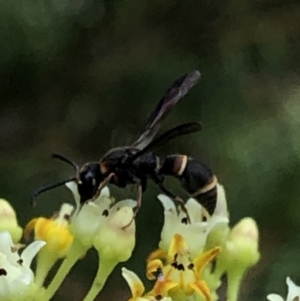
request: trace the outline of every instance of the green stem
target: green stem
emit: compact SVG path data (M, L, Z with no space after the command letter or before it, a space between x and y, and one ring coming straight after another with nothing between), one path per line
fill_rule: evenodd
M48 273L57 260L57 257L55 256L50 252L44 248L45 249L40 250L38 254L37 262L37 266L35 276L35 283L38 287L42 287L43 284L46 277L47 277Z
M101 265L99 259L99 263L97 273L92 285L88 293L84 299L83 301L93 301L97 296L102 289L109 275L110 275L117 263L116 259L106 258L102 256L101 259Z
M228 276L227 295L227 301L237 301L240 288L241 280L242 282L243 275L245 271L244 269L237 269L229 271L228 272Z
M54 277L52 281L46 290L44 295L41 301L47 301L51 299L63 281L70 270L79 259L80 258L86 253L87 249L86 247L81 244L78 240L74 239L69 252L67 256L62 263L58 271Z

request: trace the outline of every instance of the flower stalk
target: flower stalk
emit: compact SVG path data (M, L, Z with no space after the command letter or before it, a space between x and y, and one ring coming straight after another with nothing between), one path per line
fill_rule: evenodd
M87 248L81 244L81 242L76 239L74 239L67 256L63 261L61 265L53 279L48 287L45 291L42 297L41 301L47 301L51 299L60 286L71 269L80 258L84 256L84 255L87 251Z

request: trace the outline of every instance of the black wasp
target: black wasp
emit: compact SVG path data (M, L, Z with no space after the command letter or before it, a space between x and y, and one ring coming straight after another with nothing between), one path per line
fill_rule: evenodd
M217 190L217 178L208 167L199 161L186 155L177 154L166 157L164 161L160 164L160 158L152 152L156 148L179 136L193 133L201 130L202 127L200 123L194 122L185 123L169 130L155 138L160 126L161 121L170 111L188 92L197 82L200 77L199 71L191 71L177 79L166 92L150 115L142 132L138 139L131 146L120 147L114 148L109 151L97 162L89 162L80 167L73 161L60 154L53 154L53 157L65 162L74 167L76 173L74 177L38 189L32 196L33 201L39 194L72 181L77 182L81 205L90 200L95 200L99 195L103 187L109 184L113 184L119 187L125 187L131 184L136 185L138 191L136 213L141 206L142 194L146 190L148 178L159 186L162 192L181 204L182 208L186 212L183 201L168 190L164 185L164 180L165 176L173 176L178 178L183 188L203 206L211 216L216 208Z

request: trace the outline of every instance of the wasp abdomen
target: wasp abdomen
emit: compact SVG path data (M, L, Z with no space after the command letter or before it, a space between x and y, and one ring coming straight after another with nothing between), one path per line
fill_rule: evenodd
M197 160L189 157L186 166L183 172L180 177L181 183L184 189L204 207L211 216L213 214L216 207L217 195L217 178L212 172L209 167Z
M205 208L210 215L213 214L216 207L217 195L217 179L208 166L197 160L189 157L185 155L173 155L167 157L164 162L159 172L164 175L169 175L177 177L180 181L183 188Z
M213 176L210 183L207 184L202 188L197 191L193 194L191 196L197 200L207 211L211 216L214 212L216 207L217 199L217 180L216 176Z

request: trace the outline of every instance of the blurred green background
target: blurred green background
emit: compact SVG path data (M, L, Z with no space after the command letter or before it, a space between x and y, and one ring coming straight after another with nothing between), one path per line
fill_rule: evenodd
M173 153L185 153L198 158L209 164L226 188L232 225L245 216L252 216L257 220L260 230L260 246L262 257L260 264L250 272L244 282L241 300L265 300L265 294L272 292L285 293L285 279L289 274L294 281L300 283L300 233L299 177L300 171L300 87L300 3L296 0L229 0L225 1L207 0L122 1L118 0L26 0L0 0L0 69L1 85L0 136L1 196L10 200L19 213L20 222L24 226L29 219L38 215L50 216L64 202L73 202L70 193L64 188L59 188L40 197L39 205L33 209L29 204L29 197L33 190L43 185L69 176L74 171L64 164L50 159L50 154L55 151L66 155L81 163L98 159L111 147L127 144L133 141L155 104L175 78L191 69L200 69L202 80L172 112L163 125L164 129L186 121L201 120L204 126L202 133L178 139L157 152L162 156ZM137 219L137 244L133 258L124 265L144 276L145 257L156 247L163 220L162 208L156 198L159 190L151 184ZM57 295L55 300L81 300L87 291L96 270L96 253L92 252L78 264ZM126 300L127 286L120 276L119 266L110 278L104 290L96 300ZM176 181L169 180L168 185L181 195L185 195ZM112 188L113 194L119 198L126 198L129 192Z

